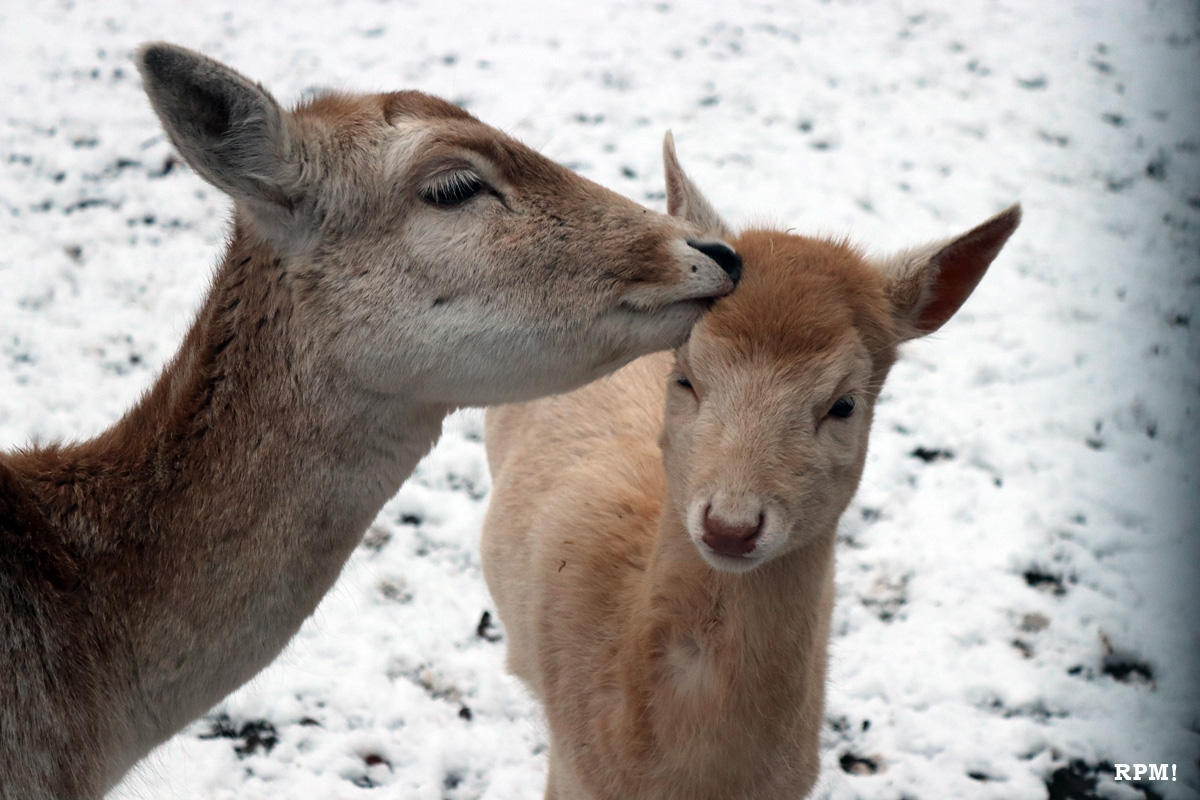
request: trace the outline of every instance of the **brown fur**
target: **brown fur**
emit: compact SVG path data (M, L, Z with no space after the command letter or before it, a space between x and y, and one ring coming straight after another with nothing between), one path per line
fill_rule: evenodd
M97 798L140 757L254 675L281 650L335 580L368 524L437 439L445 413L458 405L522 399L572 388L641 354L681 342L713 297L730 292L733 253L721 244L724 268L689 242L701 233L589 183L441 100L412 93L320 96L287 114L264 90L224 66L179 48L152 44L139 55L143 79L165 128L190 165L235 199L231 239L204 304L174 357L145 396L112 427L91 441L0 453L0 779L2 800ZM452 208L435 207L420 191L437 169L468 171L490 188Z
M948 245L930 248L924 260L874 264L849 245L766 230L750 230L734 240L745 262L745 276L736 293L717 302L674 358L654 354L573 393L488 411L486 441L494 487L483 535L483 569L507 633L510 668L543 704L551 732L547 800L793 800L807 795L816 779L833 588L836 523L857 489L864 462L873 406L897 350L927 305L943 309L944 286L974 285L1020 218L1014 209ZM744 513L766 519L756 549L742 561L707 551L698 522L702 507L732 519ZM668 146L667 179L681 197L669 202L673 210L711 209L681 173ZM857 407L848 419L830 416L830 406L840 396L853 396ZM911 304L894 302L896 282L913 281L920 287ZM960 275L946 275L937 258L954 252Z

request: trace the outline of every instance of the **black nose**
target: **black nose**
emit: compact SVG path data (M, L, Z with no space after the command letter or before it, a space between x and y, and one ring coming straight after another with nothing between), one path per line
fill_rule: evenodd
M740 280L742 269L742 260L739 254L726 244L718 241L704 242L693 240L687 240L687 244L715 261L727 274L735 284Z

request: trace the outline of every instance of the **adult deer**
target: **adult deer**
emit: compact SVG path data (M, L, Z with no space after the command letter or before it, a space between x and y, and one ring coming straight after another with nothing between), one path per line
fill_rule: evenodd
M875 400L903 341L935 331L960 307L1020 221L1016 205L960 237L873 262L845 242L807 238L771 230L749 230L730 240L744 258L745 276L737 292L719 301L674 355L652 355L571 394L488 411L485 441L494 484L482 542L484 572L508 636L508 665L542 703L550 726L548 800L792 800L807 795L817 776L828 634L834 594L834 546L837 523L860 483ZM729 232L679 167L669 136L664 147L669 208L726 237Z
M151 43L136 57L146 91L172 143L196 172L235 201L231 239L206 299L179 351L141 401L111 428L89 442L0 453L0 797L30 800L98 797L143 755L259 671L279 652L328 590L368 524L436 440L444 416L454 407L524 399L573 388L652 350L678 345L714 298L732 291L740 269L736 253L690 225L646 210L558 166L447 102L416 92L358 95L326 93L286 113L265 90L222 64L178 47Z

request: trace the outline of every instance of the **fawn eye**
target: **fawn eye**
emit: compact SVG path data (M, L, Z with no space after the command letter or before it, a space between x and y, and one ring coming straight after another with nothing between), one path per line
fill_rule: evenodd
M843 419L849 418L854 412L856 405L854 398L848 395L839 398L830 409L828 413L832 416Z
M689 391L694 391L693 385L687 377L681 375L674 378L677 385Z
M438 207L452 207L460 205L483 190L485 185L481 179L469 172L453 172L440 178L420 191L421 196L428 202Z

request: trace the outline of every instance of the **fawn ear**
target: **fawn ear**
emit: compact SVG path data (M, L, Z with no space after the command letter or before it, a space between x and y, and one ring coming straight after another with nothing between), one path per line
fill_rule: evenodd
M884 277L887 294L904 340L933 333L953 316L976 287L991 263L1019 224L1022 212L1019 203L1014 205L960 236L940 242L907 250L876 262Z
M258 85L221 63L193 51L167 43L157 42L141 46L135 59L150 101L173 145L200 176L235 199L274 207L273 211L292 208L299 186L299 165L294 157L294 143L283 111L271 95Z
M696 225L706 234L725 239L731 238L732 234L708 201L683 171L677 159L672 133L668 131L664 136L663 147L663 155L668 211L669 215L683 219Z

